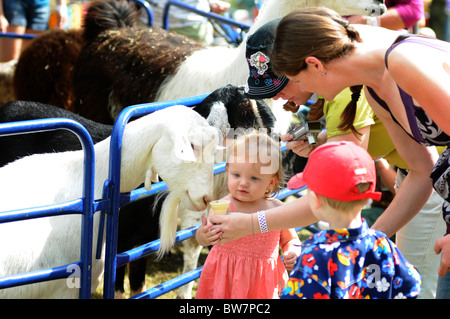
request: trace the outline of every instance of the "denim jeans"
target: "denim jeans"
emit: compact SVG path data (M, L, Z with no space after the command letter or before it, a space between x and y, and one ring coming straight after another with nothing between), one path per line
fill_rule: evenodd
M9 23L9 24L19 26L27 26L25 28L40 31L44 31L48 29L48 22L50 14L50 1L36 1L33 5L33 1L15 0L9 0L7 1L3 0L3 6L4 14Z
M446 273L447 274L443 277L439 277L438 282L436 295L436 299L450 299L450 271Z

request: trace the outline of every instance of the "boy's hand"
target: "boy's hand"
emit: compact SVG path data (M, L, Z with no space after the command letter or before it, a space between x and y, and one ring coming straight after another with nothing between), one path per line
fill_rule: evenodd
M283 257L285 265L287 270L290 271L292 270L298 257L296 253L292 251L288 251L288 252L283 253Z

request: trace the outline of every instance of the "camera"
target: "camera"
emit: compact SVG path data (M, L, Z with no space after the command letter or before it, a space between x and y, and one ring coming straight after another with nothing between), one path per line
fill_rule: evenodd
M300 140L300 139L308 141L310 145L314 145L318 143L317 137L318 135L322 130L322 126L320 122L318 121L308 121L299 124L295 126L293 130L291 130L288 134L294 135L292 140Z

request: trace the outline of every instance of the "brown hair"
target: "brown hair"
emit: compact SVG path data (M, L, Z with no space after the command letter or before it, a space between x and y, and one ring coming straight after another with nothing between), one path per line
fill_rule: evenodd
M333 10L322 7L317 8L306 8L295 10L283 18L278 24L271 57L272 69L278 76L285 75L291 76L296 75L306 67L305 59L310 56L313 56L325 63L337 58L343 57L349 54L354 48L354 43L362 41L356 29L349 25L348 21L343 18ZM356 107L362 86L351 87L352 93L352 99L344 110L341 116L341 122L338 128L345 131L349 129L356 134L359 134L353 125L356 112Z

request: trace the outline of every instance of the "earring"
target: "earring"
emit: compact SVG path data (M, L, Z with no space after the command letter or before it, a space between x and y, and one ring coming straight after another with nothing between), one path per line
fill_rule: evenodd
M323 73L322 71L321 76L326 76L327 74L327 72L325 72Z

